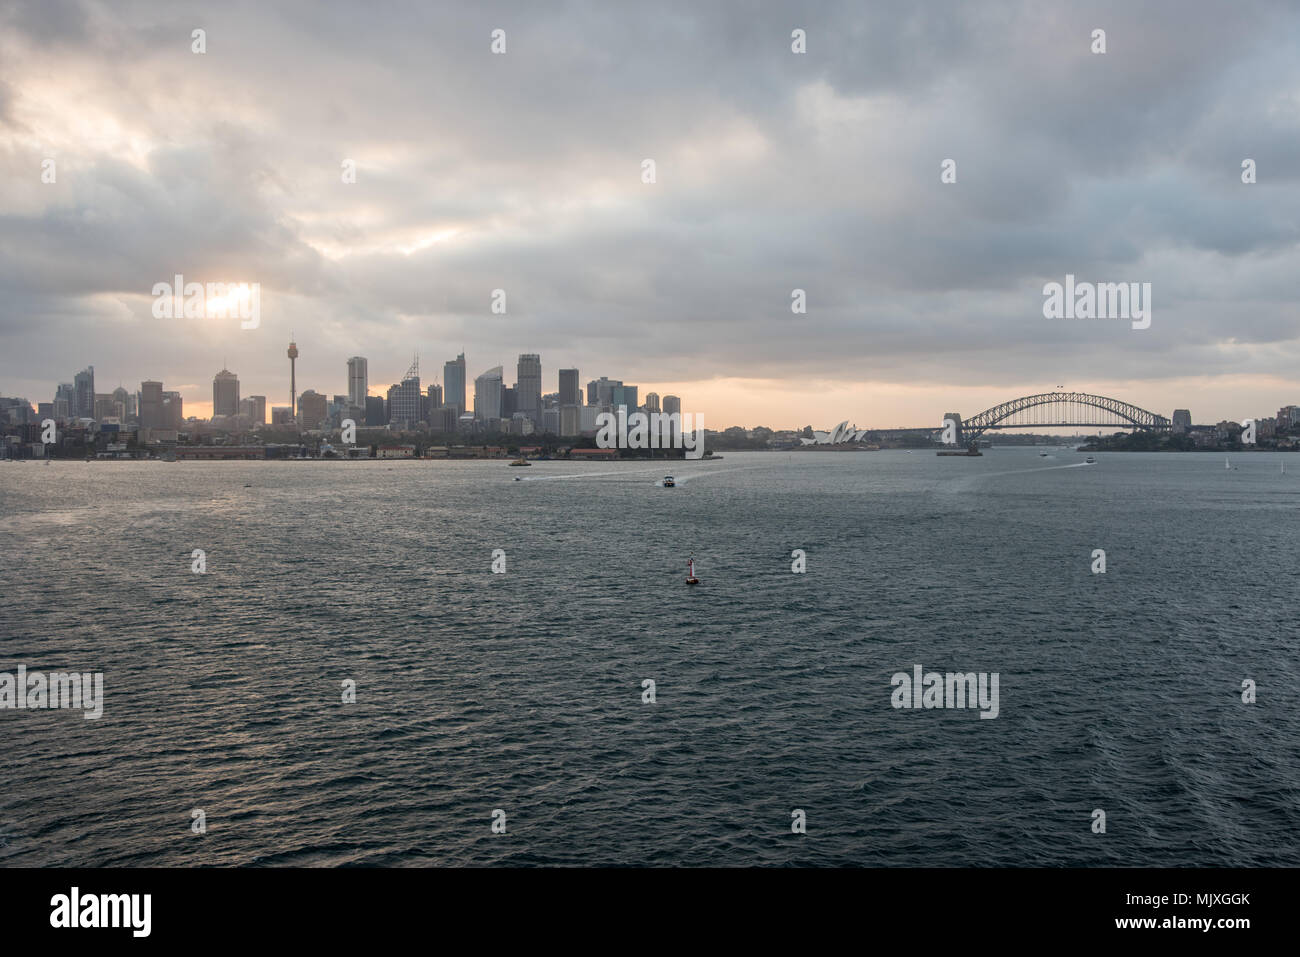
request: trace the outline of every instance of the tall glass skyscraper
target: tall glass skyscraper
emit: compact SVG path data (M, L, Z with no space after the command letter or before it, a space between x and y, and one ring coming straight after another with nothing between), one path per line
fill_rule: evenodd
M474 416L475 420L500 419L503 387L503 374L501 366L496 366L477 377L475 381L475 395Z
M417 359L408 371L400 384L390 387L388 398L389 424L409 425L422 421L422 397Z
M516 410L526 415L536 424L540 424L541 412L541 379L542 375L540 357L536 354L521 354L518 358L516 392Z
M455 407L457 416L467 411L466 398L466 370L465 357L462 352L456 359L446 362L444 366L444 403L448 406Z
M365 408L365 400L368 394L368 363L365 357L354 356L347 360L348 378L348 400L350 407Z
M638 386L621 385L613 386L611 400L613 408L626 407L630 413L638 408Z
M571 405L582 405L582 400L578 369L559 369L559 402L560 406Z
M138 417L140 426L147 429L159 429L166 428L164 408L163 382L148 380L142 382L141 386Z
M224 368L214 376L213 385L213 416L233 416L239 413L239 381L237 375Z
M75 409L73 413L75 417L94 418L95 393L94 380L94 370L93 365L77 373L74 378L75 402Z

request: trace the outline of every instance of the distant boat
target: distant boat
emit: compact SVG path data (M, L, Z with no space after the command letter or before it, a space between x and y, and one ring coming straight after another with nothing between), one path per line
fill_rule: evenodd
M670 488L675 487L675 481L673 476L669 475L664 477L662 483L662 487L666 488Z
M689 585L695 585L699 583L699 579L695 577L693 557L688 560L688 576L685 581Z
M513 467L523 466L527 467L532 464L522 457L510 462L509 465Z
M1039 455L1041 457L1047 457L1049 453L1045 452L1040 452Z
M1226 457L1225 459L1225 470L1230 470L1231 468L1229 461Z
M1095 464L1095 460L1093 456L1088 456L1085 460L1085 464Z

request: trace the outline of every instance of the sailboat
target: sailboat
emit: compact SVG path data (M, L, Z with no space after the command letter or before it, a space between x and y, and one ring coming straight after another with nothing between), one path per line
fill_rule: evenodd
M688 576L685 581L689 585L695 585L699 583L699 581L694 572L694 563L693 557L688 560Z
M1225 458L1225 470L1230 470L1231 467L1227 458Z

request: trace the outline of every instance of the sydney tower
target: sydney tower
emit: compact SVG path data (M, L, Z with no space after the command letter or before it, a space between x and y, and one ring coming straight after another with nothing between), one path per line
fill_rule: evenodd
M296 359L299 353L295 342L291 341L287 351L287 355L290 360L291 368L291 407L290 405L291 418L296 426L297 421L296 398Z

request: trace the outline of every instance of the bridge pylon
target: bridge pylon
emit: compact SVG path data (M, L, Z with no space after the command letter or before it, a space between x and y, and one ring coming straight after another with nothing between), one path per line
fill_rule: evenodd
M951 419L955 424L955 446L964 446L963 425L961 414L954 412L948 412L944 414L945 429L947 420Z

